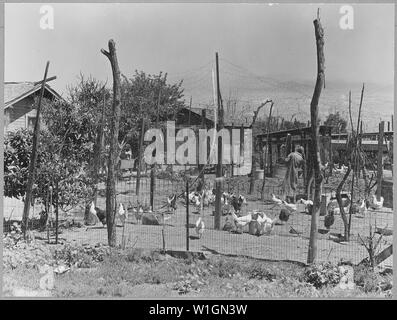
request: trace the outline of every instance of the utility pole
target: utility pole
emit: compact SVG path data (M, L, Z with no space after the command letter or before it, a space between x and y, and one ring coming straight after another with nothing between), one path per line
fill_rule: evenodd
M216 174L216 194L215 213L215 217L214 226L216 230L220 230L221 215L222 207L221 203L222 191L222 186L223 168L222 164L223 160L222 148L223 140L222 144L217 141L218 152ZM222 100L220 92L219 71L219 67L218 54L217 51L215 56L216 62L216 76L217 98L217 107L218 115L217 132L223 129L224 124L223 121L223 109ZM215 139L217 139L217 135Z

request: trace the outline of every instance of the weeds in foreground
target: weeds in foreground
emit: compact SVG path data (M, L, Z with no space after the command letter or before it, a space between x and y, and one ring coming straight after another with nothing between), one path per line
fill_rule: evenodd
M186 259L174 258L156 251L137 249L108 251L106 247L77 248L73 246L66 246L55 251L56 260L61 260L71 266L71 270L64 274L56 276L55 287L52 294L59 297L123 297L156 296L161 293L170 296L186 295L191 296L222 297L299 297L372 296L376 296L392 288L392 283L383 282L381 287L379 276L365 266L355 267L355 281L357 288L352 291L335 292L341 276L337 265L323 264L305 267L285 262L267 262L250 259L236 258L221 256L211 256L203 261L192 257ZM34 270L27 272L22 265L16 269L8 268L6 272L5 283L19 280L13 286L24 285L25 281L33 289L38 284L40 275Z

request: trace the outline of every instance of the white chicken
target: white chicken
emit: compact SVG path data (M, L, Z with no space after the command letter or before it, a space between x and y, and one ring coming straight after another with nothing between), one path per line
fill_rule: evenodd
M252 215L256 216L257 228L257 235L268 234L273 230L276 220L277 219L272 219L267 216L264 212L260 212L254 211Z
M205 190L203 193L202 199L201 199L203 203L203 206L207 206L207 207L215 202L215 195L212 190Z
M95 211L95 206L94 202L92 202L90 208L89 212L91 213L89 214L95 215L97 218L96 209Z
M189 202L195 206L199 207L201 203L200 202L200 195L195 192L190 192L188 196Z
M201 238L203 234L205 229L205 225L203 219L202 221L202 217L199 217L196 222L195 224L195 228L196 234L197 234L199 238Z
M300 199L296 202L299 203L304 204L305 206L309 205L313 205L313 201L311 200Z
M177 208L176 204L177 196L174 194L173 194L167 198L167 203L169 208L172 213L176 213L175 212Z
M222 202L224 206L228 206L229 202L228 204L228 201L230 197L230 195L228 193L224 192L223 193L221 198L221 202Z
M106 215L104 211L96 207L95 206L94 202L92 201L89 212L97 218L102 224L104 227L106 224Z
M380 200L381 201L378 201L376 196L375 193L372 197L372 201L371 202L370 207L375 210L379 210L383 208L384 199L381 195Z
M287 201L282 201L282 207L286 209L290 212L292 213L297 211L297 205L295 204L285 202Z
M367 209L366 205L366 201L363 199L361 202L361 206L360 203L359 205L360 201L357 202L359 203L353 204L352 211L354 214L358 214L362 215L366 213Z
M126 218L126 212L124 208L124 205L121 203L120 202L118 212L118 216L123 226L125 224Z
M271 194L272 198L271 200L276 204L278 205L282 205L283 204L283 200L282 200L278 198L273 194Z
M231 215L237 227L243 227L252 221L252 214L244 215L246 216L239 217L233 212L231 212Z
M273 220L266 215L265 213L261 212L259 212L258 215L257 221L262 224L265 223L274 224L275 220Z
M297 211L297 205L295 204L288 203L285 201L280 199L273 194L271 194L272 198L271 197L272 202L278 205L292 213Z

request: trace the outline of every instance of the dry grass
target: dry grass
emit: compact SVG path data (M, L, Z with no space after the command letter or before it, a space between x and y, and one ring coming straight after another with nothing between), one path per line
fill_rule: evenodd
M206 297L229 298L244 297L258 298L281 297L298 297L302 298L313 297L383 297L385 293L358 288L351 290L340 290L330 286L318 290L303 280L304 267L295 263L281 262L269 262L252 259L227 257L216 255L209 255L205 260L175 258L155 251L134 249L123 251L114 251L101 262L94 265L90 268L74 268L70 271L62 275L56 276L55 287L51 292L51 296L64 298L91 297L125 297L129 298L184 297ZM34 292L38 290L38 285L41 275L34 269L28 269L22 265L13 270L6 269L4 275L4 286L3 293L7 296L12 295L16 288L24 288L25 292Z

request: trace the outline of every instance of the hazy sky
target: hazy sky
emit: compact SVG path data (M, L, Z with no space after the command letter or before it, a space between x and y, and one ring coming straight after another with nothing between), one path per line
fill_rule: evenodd
M136 69L155 74L161 70L175 76L189 74L189 70L202 66L214 59L214 54L217 50L220 56L259 75L268 76L282 75L286 79L315 79L316 69L316 54L313 21L316 15L317 7L321 8L320 16L325 32L326 79L392 84L394 76L394 6L389 4L371 4L354 5L354 30L343 30L339 27L340 5L295 5L287 4L270 6L265 4L54 4L54 30L41 30L39 24L40 4L5 4L5 81L22 81L37 80L42 78L46 61L50 61L50 75L56 75L57 79L50 84L57 90L63 92L66 85L75 82L80 72L111 82L111 71L109 62L100 52L100 48L106 48L109 38L115 39L121 71L128 76Z

